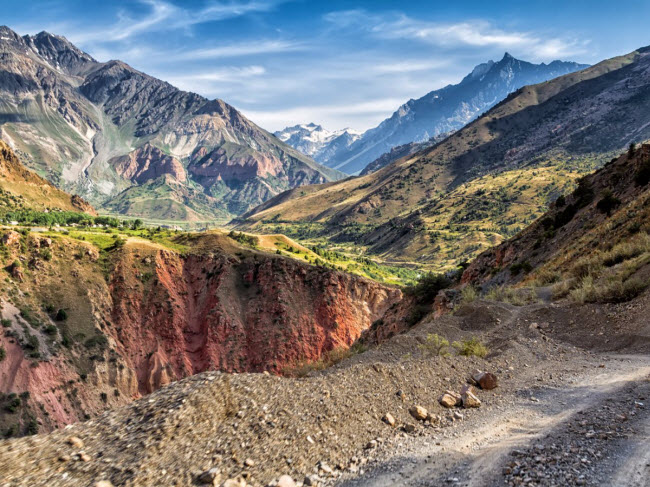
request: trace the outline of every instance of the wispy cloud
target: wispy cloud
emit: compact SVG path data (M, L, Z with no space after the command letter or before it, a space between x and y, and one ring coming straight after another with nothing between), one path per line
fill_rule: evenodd
M157 32L163 30L177 30L186 29L198 24L234 18L257 12L266 12L289 0L257 0L235 1L214 0L200 9L196 10L181 7L164 0L138 0L140 4L148 8L148 12L142 16L137 16L126 10L120 10L117 15L118 20L112 25L100 30L81 30L69 35L73 42L83 43L92 42L123 41L147 32Z
M259 40L259 41L225 45L209 48L196 49L174 54L167 58L172 61L179 59L190 60L202 60L246 56L262 54L279 53L301 50L305 48L305 43L296 42L281 40Z
M584 53L586 48L586 42L568 38L542 36L532 32L501 29L484 20L475 20L452 23L433 22L414 19L401 13L385 14L372 14L364 10L334 11L325 15L324 19L336 28L343 29L352 28L361 29L378 38L392 40L400 39L417 41L441 47L450 48L459 47L486 48L493 47L531 53L538 59L547 59Z

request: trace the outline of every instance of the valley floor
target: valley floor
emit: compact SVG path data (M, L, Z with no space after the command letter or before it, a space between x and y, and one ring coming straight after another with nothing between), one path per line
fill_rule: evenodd
M217 467L220 481L238 478L253 486L275 485L284 473L307 485L380 486L612 485L631 486L648 485L650 410L646 404L650 395L650 326L645 318L649 297L648 293L625 305L573 305L539 304L517 307L508 304L480 301L463 306L453 314L429 321L324 371L293 379L261 374L237 374L203 373L170 385L141 400L51 434L0 442L1 485L86 485L107 479L114 485L197 485L201 473ZM458 390L476 368L493 372L499 377L499 388L476 393L482 402L480 409L445 409L437 403L439 395L447 389ZM427 339L433 332L452 341L475 336L489 345L490 353L485 359L455 355L446 358L430 351ZM432 416L432 423L415 421L408 410L417 404L426 408ZM393 428L381 420L387 412L397 419Z

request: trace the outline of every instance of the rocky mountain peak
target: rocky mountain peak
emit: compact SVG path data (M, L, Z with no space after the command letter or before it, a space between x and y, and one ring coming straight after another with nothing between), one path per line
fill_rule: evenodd
M33 36L24 36L26 43L42 58L46 60L55 68L61 69L72 74L76 74L89 64L98 64L95 59L75 46L69 41L65 37L51 34L45 31L43 31Z

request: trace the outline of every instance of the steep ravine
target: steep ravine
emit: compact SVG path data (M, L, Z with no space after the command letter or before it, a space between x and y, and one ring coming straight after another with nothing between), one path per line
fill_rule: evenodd
M78 341L64 347L49 335L38 360L28 357L28 351L11 333L0 336L0 345L4 346L7 356L0 364L0 393L29 393L24 418L17 416L22 433L29 418L38 422L40 432L71 423L154 391L171 382L207 370L235 372L268 371L278 373L292 364L319 359L326 351L350 345L391 306L402 298L400 291L366 279L320 267L311 266L283 257L233 246L225 249L216 242L208 242L202 249L179 253L143 240L133 239L107 257L85 256L77 259L69 271L76 279L77 291L70 294L74 304L66 326L73 327L77 317L89 327ZM38 274L25 271L24 281L16 286L35 298L45 295L54 283L50 279L66 279L67 269L57 265L67 255L79 255L79 248L90 248L86 244L62 237L52 244L53 261L41 264ZM25 327L38 335L16 315L14 328ZM0 413L0 421L8 420L7 411ZM85 316L75 316L85 308L89 310ZM79 330L70 329L67 333L73 337ZM89 335L98 345L89 344Z

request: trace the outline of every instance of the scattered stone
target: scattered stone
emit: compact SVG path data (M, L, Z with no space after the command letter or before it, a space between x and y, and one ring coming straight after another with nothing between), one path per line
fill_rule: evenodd
M332 469L327 463L323 462L319 462L319 468L325 473L329 475L331 475L333 474L333 470Z
M245 466L249 467L253 467L255 464L255 463L252 459L248 458L247 458L244 463Z
M79 460L83 462L87 462L91 460L91 457L87 454L84 452L80 452L79 455Z
M106 480L103 480L99 481L94 484L94 487L113 487L113 485L110 481Z
M497 378L494 374L487 372L483 372L478 370L472 371L471 380L483 390L491 390L497 387Z
M454 411L453 416L455 419L460 420L464 419L464 415L458 411Z
M66 462L70 461L71 457L68 455L67 455L63 454L65 455L61 455L58 457L58 461L62 462Z
M321 481L320 477L316 475L309 475L305 477L303 481L303 485L309 487L317 486Z
M378 444L376 440L371 440L366 444L365 449L367 449L367 450L376 448Z
M221 487L246 487L246 482L242 479L239 480L235 479L227 479L222 485ZM281 484L277 483L278 487Z
M480 388L484 390L491 390L496 388L498 384L497 383L497 377L493 374L488 372L484 372L486 373L482 374L478 382Z
M395 419L390 413L386 413L386 414L382 419L385 423L392 427L394 427L396 423Z
M426 420L428 415L428 411L423 407L417 405L409 409L409 413L417 420L422 421Z
M403 429L406 433L411 433L415 432L416 428L416 426L412 424L408 423L406 424L404 424Z

